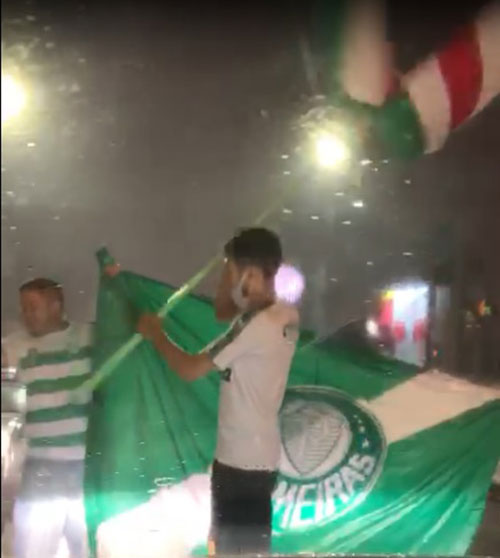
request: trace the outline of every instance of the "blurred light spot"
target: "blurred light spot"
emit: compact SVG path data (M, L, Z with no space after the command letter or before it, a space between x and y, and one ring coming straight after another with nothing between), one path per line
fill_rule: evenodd
M32 22L36 21L36 16L32 15L27 15L26 18L27 21Z
M282 212L285 214L291 214L293 213L291 209L285 208L283 208Z
M62 218L61 217L57 215L53 217L53 220L58 221Z
M366 264L368 266L374 266L374 262L372 261L367 261Z
M312 215L310 218L312 219L310 220L319 220L320 217L316 215Z
M330 280L331 282L336 283L338 282L338 279L334 277L331 277Z
M364 206L364 202L361 200L355 200L352 204L353 207L358 208L363 208Z
M360 163L361 165L362 166L367 166L373 163L372 162L370 159L363 159L363 161L362 159Z
M290 175L291 173L290 171L286 170L284 172L283 170L283 175Z
M292 304L298 303L303 293L305 286L305 281L301 272L293 266L284 263L279 269L275 279L275 289L277 298Z
M344 192L338 191L340 192L336 192L335 195L335 196L339 197L343 197L344 196Z
M371 318L366 321L365 326L367 334L371 337L377 337L379 333L379 328L377 322L373 319Z
M12 231L13 231L17 230L17 226L13 225L8 228Z
M405 179L404 182L405 184L409 185L411 184L411 180L409 179Z
M404 253L403 251L403 256L408 257L412 257L414 254L413 253L409 251L405 251Z
M376 172L378 172L379 168L378 170L378 167L373 167L373 171Z
M346 225L350 225L353 223L349 220L345 220L341 222L343 223L341 224Z
M55 47L55 43L53 42L47 42L45 45L46 48L49 49L53 49Z
M333 168L337 167L348 160L350 155L349 150L345 142L340 138L332 134L324 133L317 138L315 147L316 153L316 158L319 165L326 168Z
M36 143L34 142L28 142L27 145L28 148L32 148L36 147Z
M283 154L282 153L281 158L285 160L289 159L289 155L287 154Z
M9 120L19 115L23 109L26 103L26 93L20 84L11 76L2 74L1 80L1 101L2 123L3 124Z

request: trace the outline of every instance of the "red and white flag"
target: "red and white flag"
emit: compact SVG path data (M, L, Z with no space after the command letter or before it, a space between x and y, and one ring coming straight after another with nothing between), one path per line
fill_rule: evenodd
M417 110L424 134L426 152L432 152L441 148L451 131L479 112L500 93L500 3L495 2L482 12L476 21L460 29L452 41L439 51L417 66L403 78L403 86Z

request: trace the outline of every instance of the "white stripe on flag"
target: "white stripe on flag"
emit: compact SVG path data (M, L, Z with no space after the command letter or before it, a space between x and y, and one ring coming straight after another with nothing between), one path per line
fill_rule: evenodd
M490 388L473 384L464 380L457 379L438 371L431 371L418 375L373 400L362 403L375 414L382 426L388 443L395 442L455 417L469 410L479 407L488 402L500 398L500 389Z
M377 0L357 0L350 8L346 27L345 40L343 47L341 74L342 86L350 97L358 101L378 106L382 105L386 98L392 67L392 59L386 38L385 21L385 15L381 3Z
M74 402L71 398L71 394L75 392L75 390L65 390L61 391L34 395L27 398L27 410L30 411L60 407ZM80 389L81 395L81 400L78 401L78 404L85 404L89 402L91 398L91 392L82 392Z
M483 70L483 80L481 93L475 113L479 112L483 108L497 95L500 94L500 4L494 3L482 13L477 24L477 29L478 41L481 54Z
M34 438L60 436L64 435L80 433L85 431L87 427L87 417L77 417L73 418L48 422L32 423L25 425L26 435L29 438Z
M82 444L81 446L53 447L42 447L28 448L27 454L29 457L42 459L53 460L68 461L83 460L85 457L85 448Z
M22 379L23 383L28 384L34 381L41 380L53 380L60 379L72 376L77 376L89 373L91 369L90 360L86 358L58 364L42 365L22 371Z
M440 149L448 137L451 122L450 103L447 89L441 73L439 63L436 57L432 57L420 64L403 79L403 86L408 92L411 100L416 108L425 137L425 152L432 152Z

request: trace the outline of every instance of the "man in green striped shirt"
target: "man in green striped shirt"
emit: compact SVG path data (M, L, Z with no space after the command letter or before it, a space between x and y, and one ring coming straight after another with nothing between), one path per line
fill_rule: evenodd
M4 365L16 367L18 378L26 387L25 435L27 443L27 453L21 486L14 508L14 558L55 558L62 540L66 541L71 558L84 558L88 553L83 496L83 478L88 407L91 400L75 399L72 394L90 375L91 326L69 323L65 318L62 286L52 280L39 278L22 285L20 289L21 312L25 329L7 337L2 344L2 358Z

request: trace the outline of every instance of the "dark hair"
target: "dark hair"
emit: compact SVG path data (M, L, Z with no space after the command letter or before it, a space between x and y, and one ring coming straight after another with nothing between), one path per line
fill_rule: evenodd
M63 302L63 290L61 284L53 280L45 278L37 278L23 283L19 289L20 292L33 291L37 291L43 293L49 293L55 295L62 304Z
M282 262L282 250L279 237L273 232L264 228L249 228L240 230L225 246L224 251L227 258L231 259L239 266L253 265L261 269L266 277L271 277L275 275Z

